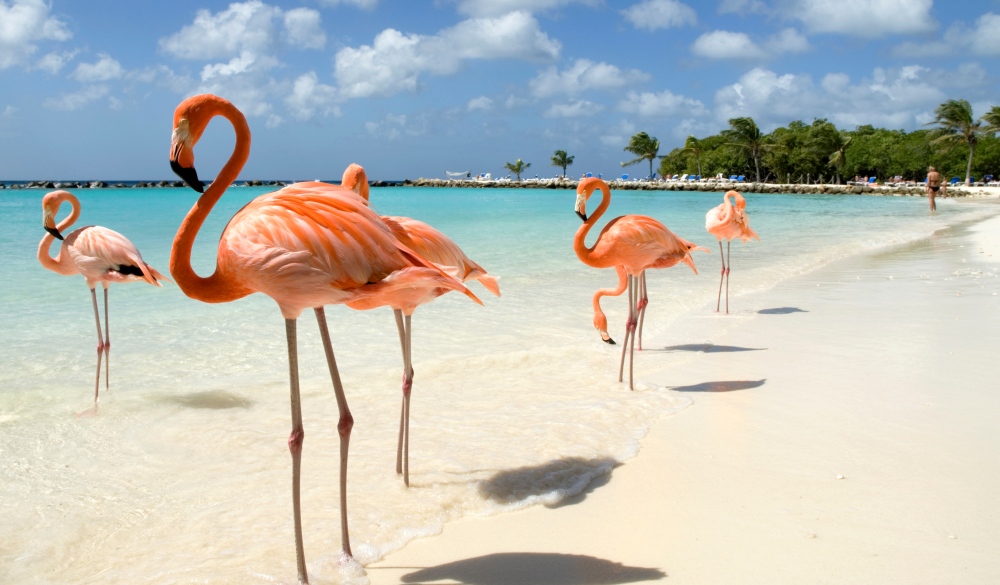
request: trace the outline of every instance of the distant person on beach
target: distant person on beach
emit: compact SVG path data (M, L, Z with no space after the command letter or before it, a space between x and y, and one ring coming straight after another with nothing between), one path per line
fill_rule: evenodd
M930 166L928 169L927 182L926 188L930 204L930 211L936 211L935 197L940 189L943 197L944 194L941 176L934 166Z

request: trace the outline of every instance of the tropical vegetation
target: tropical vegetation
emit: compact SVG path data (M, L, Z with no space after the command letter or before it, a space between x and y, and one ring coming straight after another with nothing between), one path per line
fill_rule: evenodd
M509 162L505 163L504 168L508 170L516 175L518 181L522 180L521 179L521 175L525 170L531 166L531 163L524 163L519 157L514 164Z
M658 156L660 142L655 137L651 137L645 132L640 132L631 137L629 144L623 150L638 156L633 160L621 163L622 168L628 166L647 160L649 161L649 177L653 177L653 168L652 163Z
M810 123L794 121L767 134L763 133L751 117L731 118L728 128L717 134L700 138L689 137L683 145L660 157L659 173L664 176L679 174L718 175L744 175L750 180L784 183L832 183L855 177L877 177L883 180L900 177L904 180L923 181L929 166L935 166L945 178L957 177L970 182L989 174L1000 178L1000 106L994 106L978 119L974 118L971 107L963 100L950 100L937 108L934 120L928 127L909 132L862 125L850 130L838 128L826 119L815 119ZM630 140L630 148L640 136L648 138L645 133L639 133Z
M561 167L563 170L563 176L565 177L567 173L567 167L573 164L574 156L569 156L565 150L556 150L551 159L551 166Z

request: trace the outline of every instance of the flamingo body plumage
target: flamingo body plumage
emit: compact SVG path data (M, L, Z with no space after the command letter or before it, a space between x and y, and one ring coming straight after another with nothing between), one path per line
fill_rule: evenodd
M46 194L42 199L43 217L43 226L48 233L41 239L38 250L38 258L43 267L62 275L82 275L91 291L97 326L98 341L97 348L98 355L95 388L95 407L98 400L102 356L105 361L106 390L109 385L109 357L110 349L108 303L108 288L111 283L118 283L142 281L160 288L160 280L169 280L153 267L144 262L140 253L134 244L119 232L100 226L86 226L78 228L63 236L63 232L73 225L80 215L81 206L78 198L66 191L59 190ZM104 331L102 335L95 288L99 282L104 290L105 318ZM56 226L55 218L63 202L68 202L72 208L71 214ZM57 257L50 256L50 248L55 239L63 240Z
M726 284L726 312L728 315L728 279L730 270L728 250L732 240L738 238L744 243L752 239L761 240L756 232L750 228L749 217L746 212L746 202L744 197L733 189L724 194L723 203L709 210L706 215L706 230L718 239L722 264L716 313L720 311L722 286L724 279ZM723 255L722 242L724 238L727 242L727 253ZM735 204L731 203L732 198Z

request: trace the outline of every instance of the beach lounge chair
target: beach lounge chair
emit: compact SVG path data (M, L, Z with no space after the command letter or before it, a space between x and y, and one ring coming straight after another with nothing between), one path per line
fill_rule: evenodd
M745 180L745 176L743 175L739 175L736 180L738 181L736 182L744 182Z
M734 182L738 181L737 180L737 175L732 175L729 177L729 181Z
M958 184L961 180L961 178L959 177L954 177L949 181L949 185L954 185Z

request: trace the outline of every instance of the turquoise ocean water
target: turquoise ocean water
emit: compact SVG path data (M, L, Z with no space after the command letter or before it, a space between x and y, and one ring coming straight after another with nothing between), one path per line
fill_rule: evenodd
M96 341L90 295L81 276L65 277L43 270L35 256L41 235L40 190L0 190L0 357L0 526L0 583L126 582L285 582L295 573L286 439L290 425L284 324L275 304L261 294L220 306L191 301L169 282L161 289L138 283L111 286L111 390L102 396L99 416L77 416L92 404ZM617 348L604 345L591 325L591 294L616 282L614 271L587 268L574 257L572 239L581 222L574 213L575 192L568 190L375 188L370 199L381 214L415 216L447 233L490 273L500 276L501 299L472 284L486 306L477 306L461 295L447 295L419 309L413 319L414 367L410 490L394 474L401 362L395 325L389 309L360 313L336 306L326 310L355 425L351 446L348 504L355 555L364 565L417 538L438 533L445 521L558 501L638 451L638 441L654 421L691 404L688 397L643 383L643 371L671 366L672 354L649 352L636 356L637 392L617 383ZM757 309L741 305L741 297L844 257L927 237L939 228L992 216L994 207L943 200L932 216L923 197L748 195L748 211L761 243L733 243L730 308L739 317ZM616 191L606 219L626 213L654 215L677 234L713 250L695 255L699 276L684 266L650 273L645 345L705 342L696 331L671 328L677 317L693 311L713 313L720 266L717 243L704 229L704 213L721 202L721 193ZM303 453L305 544L311 574L318 583L338 579L337 412L314 320L308 311L300 320L299 333L306 438ZM146 261L166 274L172 237L197 195L187 188L75 190L83 205L79 226L96 224L120 231L136 244ZM269 188L231 188L210 216L195 247L194 266L203 274L210 273L220 230L237 209ZM604 300L613 338L621 338L626 306L625 296Z

